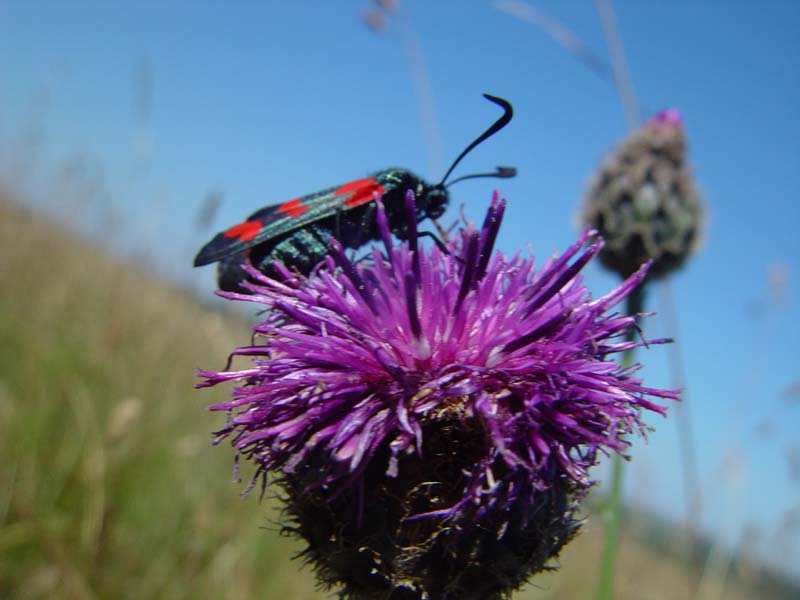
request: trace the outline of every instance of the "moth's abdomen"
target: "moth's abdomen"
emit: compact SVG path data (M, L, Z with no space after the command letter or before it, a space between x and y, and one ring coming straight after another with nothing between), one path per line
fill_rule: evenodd
M289 235L278 239L277 243L273 244L271 250L260 257L255 252L251 257L254 265L260 270L270 275L273 271L273 262L278 261L290 268L298 271L303 274L308 274L329 252L329 242L332 232L326 227L314 223L306 227L296 230Z
M240 284L251 279L243 267L248 259L254 267L269 277L275 276L274 262L279 261L288 268L306 275L320 262L325 258L329 251L328 241L332 234L328 227L312 224L307 227L296 230L289 234L268 241L254 247L247 253L234 255L220 260L218 268L218 285L221 290L242 293L252 293Z

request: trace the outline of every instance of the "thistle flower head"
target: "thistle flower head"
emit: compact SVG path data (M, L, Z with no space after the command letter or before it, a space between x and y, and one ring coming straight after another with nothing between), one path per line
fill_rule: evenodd
M229 423L220 433L263 474L274 473L286 497L286 528L307 540L305 554L325 584L341 586L343 598L503 599L533 574L546 568L577 530L577 503L592 484L588 471L602 453L626 451L626 435L643 430L642 409L664 413L652 398L676 398L675 393L643 387L633 368L623 369L613 357L641 343L624 337L635 325L635 317L609 312L643 280L646 266L604 297L592 300L578 273L600 250L603 242L587 232L563 254L535 269L533 259L492 252L506 203L494 197L481 230L466 229L450 246L450 252L419 246L413 194L406 199L408 242L393 246L383 206L378 201L377 217L385 248L373 250L370 259L353 265L335 240L325 264L306 278L276 266L283 280L271 279L251 269L253 295L222 294L267 306L266 319L255 327L254 344L236 349L232 355L251 357L251 367L233 372L201 372L204 387L233 379L240 382L229 401L211 407L232 413Z
M686 139L681 114L677 109L671 108L659 112L621 144L619 148L605 159L590 182L584 205L582 220L584 226L597 229L607 242L600 255L601 262L608 268L624 277L631 276L645 261L652 261L648 276L654 278L660 277L682 266L699 246L703 221L703 208L699 193L686 162Z

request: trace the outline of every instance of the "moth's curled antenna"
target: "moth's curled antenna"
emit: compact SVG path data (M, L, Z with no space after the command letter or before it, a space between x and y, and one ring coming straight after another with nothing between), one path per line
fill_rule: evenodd
M486 99L500 106L504 110L504 114L482 134L464 149L461 153L455 160L445 174L439 185L443 186L449 176L462 159L473 149L485 140L504 128L511 120L513 116L513 106L505 99L487 94L482 94ZM514 175L498 175L509 177ZM499 168L498 172L502 171L503 168ZM489 176L498 176L496 173Z
M456 183L467 179L480 178L511 178L517 176L517 169L514 167L502 166L498 166L494 172L473 174L462 176L455 179L448 183L445 187L449 187Z

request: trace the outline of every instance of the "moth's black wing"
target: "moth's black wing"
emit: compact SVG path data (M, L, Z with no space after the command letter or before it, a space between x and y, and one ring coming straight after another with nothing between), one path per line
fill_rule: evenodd
M347 211L372 201L375 193L382 195L387 191L379 175L354 181L282 203L265 207L255 212L246 220L219 233L199 251L194 261L194 266L202 266L235 255L264 242L315 222L332 216L341 211Z

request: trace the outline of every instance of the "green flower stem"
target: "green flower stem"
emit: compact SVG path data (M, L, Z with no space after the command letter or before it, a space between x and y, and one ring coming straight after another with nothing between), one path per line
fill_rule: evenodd
M620 534L622 514L622 497L624 466L624 459L619 453L613 456L611 487L609 495L604 505L603 514L605 525L605 539L597 597L598 600L614 600L615 567ZM644 303L645 281L626 299L626 313L632 315L642 313L644 309ZM627 368L634 364L635 349L631 348L623 354L622 363L623 368ZM636 330L630 330L627 335L627 340L632 340L637 334Z

